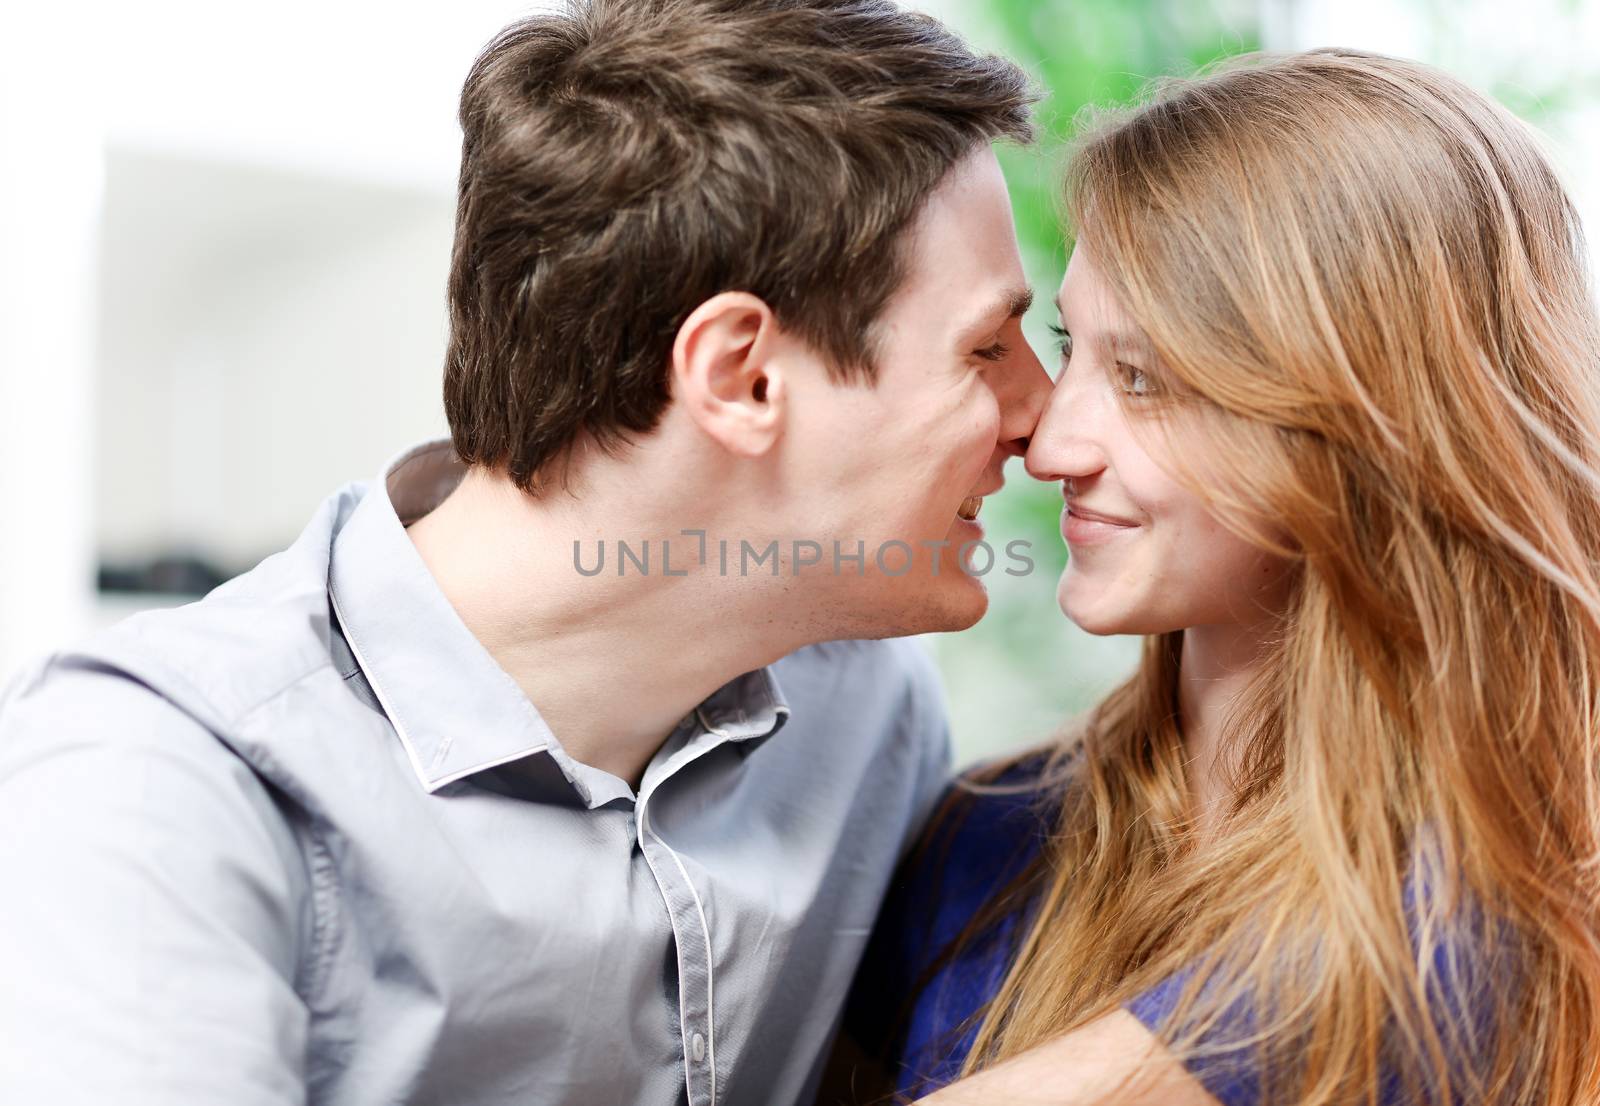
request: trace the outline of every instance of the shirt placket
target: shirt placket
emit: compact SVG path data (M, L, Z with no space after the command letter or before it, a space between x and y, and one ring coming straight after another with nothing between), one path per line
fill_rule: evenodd
M666 905L674 937L677 955L681 1042L689 1106L715 1106L717 1099L714 1018L714 969L708 923L703 903L680 857L656 832L649 815L649 795L640 798L637 810L640 847Z

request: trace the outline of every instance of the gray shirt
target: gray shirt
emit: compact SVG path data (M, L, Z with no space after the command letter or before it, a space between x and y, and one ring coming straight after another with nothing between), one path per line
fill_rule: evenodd
M727 683L682 720L649 764L637 794L621 779L572 759L529 701L456 616L402 529L453 489L464 471L445 440L407 450L373 483L352 483L328 498L295 543L193 605L138 615L20 672L0 700L0 1103L246 1106L273 1104L783 1104L809 1101L850 979L894 866L944 780L949 754L939 681L916 642L836 642L810 647Z

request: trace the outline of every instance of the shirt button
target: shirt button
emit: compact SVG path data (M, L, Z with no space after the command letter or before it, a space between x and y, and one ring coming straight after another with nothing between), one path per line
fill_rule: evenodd
M705 1052L705 1038L698 1032L692 1035L691 1046L692 1057L695 1062L700 1062L704 1060Z

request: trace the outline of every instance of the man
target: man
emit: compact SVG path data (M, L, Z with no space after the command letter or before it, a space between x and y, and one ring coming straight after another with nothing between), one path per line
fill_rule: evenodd
M0 1101L70 1103L768 1104L806 1101L891 869L943 780L948 752L937 681L914 645L870 639L970 626L986 607L981 578L965 570L982 534L976 510L1026 444L1050 385L1018 329L1028 298L991 140L1029 138L1027 80L1007 62L978 56L937 24L878 0L580 0L570 12L517 23L490 44L467 78L445 395L452 437L404 452L375 483L349 485L328 499L295 544L193 606L137 617L23 674L0 709L0 1057Z

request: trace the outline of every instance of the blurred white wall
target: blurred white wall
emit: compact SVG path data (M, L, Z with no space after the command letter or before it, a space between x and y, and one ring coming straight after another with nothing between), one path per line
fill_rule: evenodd
M101 186L101 88L93 43L70 53L73 64L64 68L59 46L73 41L77 18L63 8L44 6L32 16L32 35L0 32L0 505L0 680L32 647L69 636L87 624L92 613L93 545L91 512L93 289L96 226Z
M478 50L505 24L541 4L508 0L457 0L449 5L283 0L269 7L163 0L134 5L102 2L8 8L0 48L0 494L9 508L0 546L0 680L25 659L162 596L96 596L94 564L182 552L236 571L293 539L321 498L346 479L370 477L395 449L444 429L439 383L445 328L444 300L459 144L455 113L461 82Z
M445 336L444 279L451 241L452 197L440 189L117 147L109 149L100 271L95 532L102 557L133 562L181 547L230 569L243 570L296 535L333 482L374 475L389 453L412 439L445 432L439 383Z

